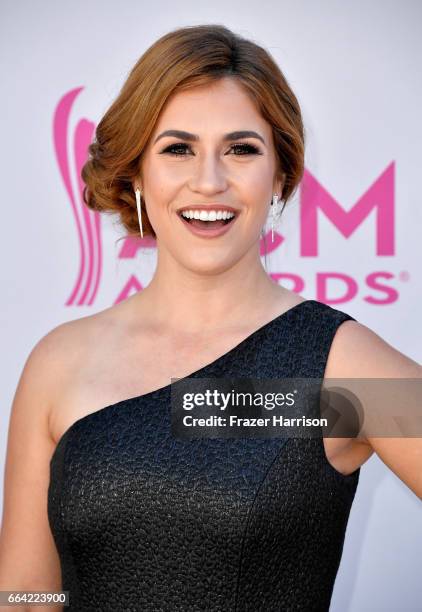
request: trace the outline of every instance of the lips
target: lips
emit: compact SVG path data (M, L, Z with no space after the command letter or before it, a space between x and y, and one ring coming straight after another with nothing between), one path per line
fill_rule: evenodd
M204 238L214 238L225 234L234 224L239 215L234 215L231 219L211 221L203 221L196 219L186 219L179 211L178 215L185 228L187 229L195 235Z

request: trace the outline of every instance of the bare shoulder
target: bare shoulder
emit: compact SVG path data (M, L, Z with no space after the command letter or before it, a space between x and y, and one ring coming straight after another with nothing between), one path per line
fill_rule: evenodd
M334 337L328 359L325 373L325 377L354 378L385 378L389 377L402 378L420 377L422 373L422 366L412 359L401 352L390 344L373 330L360 322L349 320L342 323L338 328Z
M63 323L52 329L39 339L30 351L23 367L16 391L17 394L25 394L27 389L38 398L37 406L47 409L51 399L51 395L61 382L66 371L66 364L71 362L77 345L74 341L80 327L77 323L72 321Z
M26 386L40 400L36 402L43 414L38 416L46 417L49 424L52 412L67 388L74 383L77 372L81 370L81 366L98 350L101 350L101 341L106 342L106 335L111 333L114 318L107 308L107 310L59 324L44 335L34 346L28 356L21 375L17 392L22 394Z
M41 376L53 381L56 375L60 378L66 375L68 368L78 361L83 353L84 348L89 345L95 335L100 333L103 317L99 313L59 324L43 336L37 343L32 350L28 358L34 365L34 367L39 367Z

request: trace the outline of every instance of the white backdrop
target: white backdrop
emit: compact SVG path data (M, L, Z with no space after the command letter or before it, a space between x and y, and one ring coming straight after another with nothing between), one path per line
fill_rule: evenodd
M420 275L422 216L420 192L422 84L420 79L422 2L377 0L349 2L262 0L254 6L236 0L212 3L124 0L62 2L1 1L2 94L1 98L2 242L2 399L0 419L0 464L3 469L11 401L24 363L34 344L57 324L101 310L148 284L154 268L155 248L134 249L128 241L115 242L122 232L110 217L83 214L78 193L76 156L82 153L92 130L118 92L129 70L145 49L164 33L182 25L221 23L263 45L273 54L297 95L303 111L307 134L306 173L296 199L286 208L280 232L284 239L268 257L268 270L286 286L311 299L319 299L351 314L409 357L422 362L421 304L422 286ZM334 612L387 611L414 611L422 609L421 562L422 516L420 500L374 455L362 468L331 608ZM312 206L318 205L318 227L312 227ZM300 209L309 211L300 230Z

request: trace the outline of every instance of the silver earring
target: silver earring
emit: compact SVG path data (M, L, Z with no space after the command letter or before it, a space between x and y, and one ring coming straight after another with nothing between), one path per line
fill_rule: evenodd
M278 222L281 218L282 206L281 199L280 201L277 194L273 194L271 205L270 215L271 223L271 242L274 242L274 227Z
M143 237L142 216L141 213L141 192L139 188L138 187L135 191L136 200L138 216L139 223L141 235L142 239Z

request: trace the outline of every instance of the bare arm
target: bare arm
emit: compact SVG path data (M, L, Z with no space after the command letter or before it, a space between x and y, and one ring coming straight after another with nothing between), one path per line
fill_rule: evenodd
M0 590L61 590L61 574L59 558L48 520L47 509L47 499L49 480L49 464L55 445L49 433L48 420L50 407L63 364L59 357L64 339L65 323L43 337L32 350L25 364L14 396L9 423L5 470L3 514L0 535ZM43 607L37 606L37 610L59 609L55 606ZM0 610L10 610L10 607L0 606ZM13 610L24 610L29 609L24 606Z
M334 351L331 352L327 365L327 370L336 372L335 376L339 378L403 378L422 379L422 366L390 345L371 329L355 321L346 321L338 330L333 342ZM388 468L418 496L422 500L422 437L366 437L363 442L370 446ZM364 411L371 411L371 406L367 405Z

